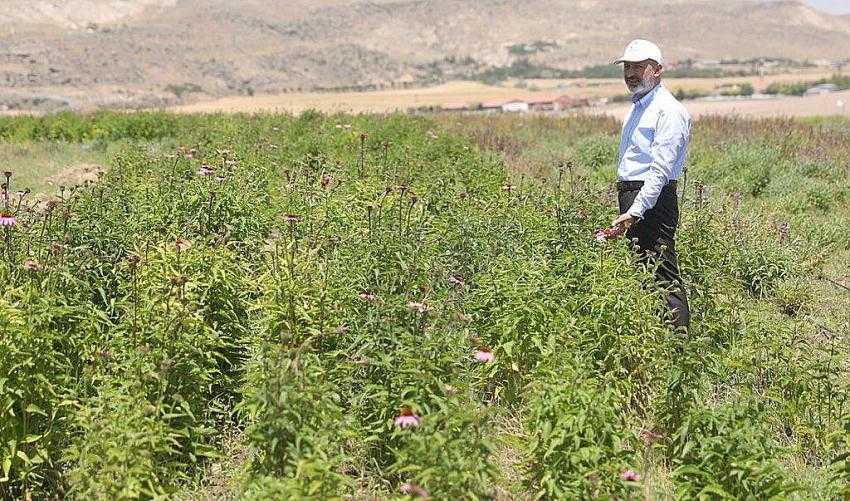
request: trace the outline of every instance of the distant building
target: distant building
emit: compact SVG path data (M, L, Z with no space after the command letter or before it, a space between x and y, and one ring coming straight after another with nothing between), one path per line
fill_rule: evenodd
M590 106L588 98L579 98L563 95L561 96L546 96L528 99L521 99L517 98L506 101L489 101L478 104L458 103L446 103L436 108L441 112L472 112L495 113L557 112L576 108Z
M520 112L524 113L529 111L530 107L528 102L523 100L518 99L514 99L506 102L501 105L501 111L508 113L513 113Z
M804 94L808 96L816 95L820 95L832 93L837 91L838 89L837 85L829 83L820 84L810 88Z
M440 111L452 112L456 112L469 111L469 106L465 103L448 103L440 106Z
M530 99L528 102L528 106L529 110L534 111L540 112L551 111L560 111L560 104L557 97L543 97L541 98Z
M488 102L482 102L480 106L480 110L488 113L501 112L502 110L503 102L499 101L490 101Z
M697 59L692 62L692 67L698 69L702 69L717 68L721 66L722 61L714 59Z
M557 111L559 111L583 107L588 107L590 103L588 98L584 98L574 97L564 95L559 97L556 102L558 106Z
M533 99L528 101L529 107L531 111L546 112L556 112L590 105L586 98L576 98L564 95L557 97L546 97Z

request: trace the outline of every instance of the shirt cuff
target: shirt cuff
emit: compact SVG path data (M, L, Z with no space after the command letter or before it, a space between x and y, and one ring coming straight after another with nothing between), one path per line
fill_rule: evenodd
M638 204L633 204L626 213L639 220L643 218L643 211L642 211L637 207L635 206Z

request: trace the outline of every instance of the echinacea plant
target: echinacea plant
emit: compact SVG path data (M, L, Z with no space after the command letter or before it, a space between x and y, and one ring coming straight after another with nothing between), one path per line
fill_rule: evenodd
M394 421L395 425L400 428L416 427L420 425L421 419L420 417L414 414L410 406L403 406L400 415L397 416Z
M43 266L37 261L33 259L27 259L23 264L23 268L29 272L38 272L43 270Z
M17 225L17 219L15 215L8 211L0 211L0 226L13 227Z
M615 239L622 235L625 231L624 227L620 226L613 226L615 227L606 228L598 230L595 234L596 240L598 242L606 242L604 241Z
M400 491L403 493L415 498L428 499L430 496L427 490L420 486L414 483L406 482L400 486Z
M196 174L199 176L204 177L208 177L213 175L214 174L214 170L208 165L204 164L197 170Z
M621 480L628 482L639 482L641 477L638 473L630 469L626 469L628 470L623 471L621 475Z
M482 363L487 363L492 362L496 359L494 355L490 349L485 347L482 347L475 351L473 356L475 360Z

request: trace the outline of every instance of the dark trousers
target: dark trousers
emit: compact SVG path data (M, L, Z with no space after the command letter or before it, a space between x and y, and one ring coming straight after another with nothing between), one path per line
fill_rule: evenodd
M672 315L672 325L676 327L682 326L687 327L690 322L690 313L685 288L680 276L675 248L675 233L679 218L679 211L675 183L671 183L664 187L654 207L646 211L643 219L632 224L626 233L626 238L631 246L633 239L637 239L637 247L640 257L640 262L652 267L656 267L656 282L667 290L666 300L667 306ZM618 198L620 213L625 213L630 208L640 189L641 182L620 182L618 186Z

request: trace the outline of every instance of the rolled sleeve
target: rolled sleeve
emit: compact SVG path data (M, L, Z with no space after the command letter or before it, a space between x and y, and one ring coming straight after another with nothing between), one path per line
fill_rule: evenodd
M627 213L636 218L643 218L646 211L654 207L663 188L675 176L676 163L683 149L687 145L690 123L686 116L676 113L663 113L659 117L650 151L652 160L642 187Z

